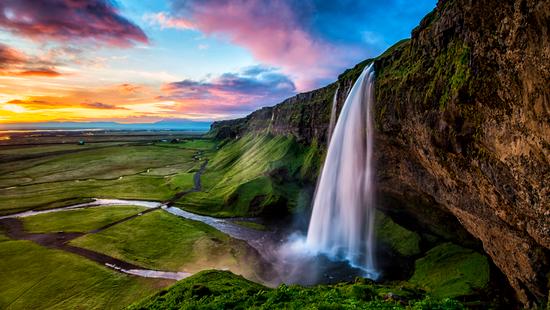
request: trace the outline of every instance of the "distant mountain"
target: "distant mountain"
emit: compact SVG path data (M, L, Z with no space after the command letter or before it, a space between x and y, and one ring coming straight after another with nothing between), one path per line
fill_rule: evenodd
M118 130L178 130L201 131L208 131L212 122L205 122L180 119L167 119L152 123L128 123L106 122L47 122L25 123L18 123L0 124L0 130L41 129L95 129Z

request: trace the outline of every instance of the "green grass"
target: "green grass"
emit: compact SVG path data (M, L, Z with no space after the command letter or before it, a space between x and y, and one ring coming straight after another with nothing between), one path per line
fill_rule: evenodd
M375 222L376 230L376 238L390 247L402 256L412 256L420 253L420 244L421 238L417 233L408 230L394 222L391 218L385 215L381 212L376 212Z
M246 257L248 250L246 243L233 239L217 230L203 223L184 219L170 214L162 210L158 210L116 225L96 234L90 234L73 240L71 244L103 253L146 268L171 271L194 271L206 268L230 268L237 271L247 272Z
M193 149L203 150L212 149L216 147L217 146L217 142L213 140L203 139L195 139L191 140L186 140L181 143L182 147Z
M416 261L415 266L415 271L409 282L419 285L438 298L453 297L471 295L487 288L490 275L488 259L484 256L474 251L460 247L451 243L445 243L434 248L427 252L426 256Z
M24 211L30 209L44 209L77 203L94 198L110 198L156 200L161 201L169 199L176 193L193 187L193 173L201 164L193 159L196 149L168 148L149 145L133 145L131 146L117 146L98 149L93 148L77 153L50 155L43 157L0 164L0 215Z
M47 308L58 309L119 309L157 291L170 282L123 275L73 254L44 248L29 241L0 241L0 248L0 309L43 309Z
M177 148L191 149L198 150L209 150L213 149L217 146L218 142L214 140L208 139L185 139L177 143L162 142L155 143L155 145L164 147Z
M25 230L34 233L42 233L62 231L67 232L86 232L103 227L109 224L146 210L146 208L137 206L113 206L111 207L97 207L42 214L22 218Z
M256 216L268 212L279 212L283 213L297 209L300 190L300 183L303 178L304 171L315 162L314 155L310 153L310 148L302 146L291 137L261 135L257 136L248 135L240 139L231 141L222 146L218 151L208 154L211 158L206 171L202 177L203 191L187 195L177 202L177 206L197 213L206 214L222 217L247 216Z
M2 233L0 233L0 242L5 241L11 240L9 238Z
M195 151L184 149L168 149L149 145L133 146L126 145L106 148L97 148L75 153L65 154L49 157L45 159L20 161L23 166L16 170L8 164L0 165L0 172L9 173L8 177L4 176L0 179L3 186L21 185L72 180L84 180L92 178L100 180L116 179L122 176L134 175L145 171L149 168L154 168L186 162L193 166L192 156Z
M31 155L43 155L48 153L69 151L90 149L100 147L111 146L125 144L121 142L103 142L101 143L91 143L83 145L79 145L76 143L59 144L45 145L35 145L13 146L2 146L2 149L0 149L0 158L6 158L15 159L20 158Z
M345 283L334 285L321 285L312 287L292 286L282 285L275 289L271 289L249 281L241 277L225 271L204 271L179 282L174 286L129 307L131 309L435 309L465 309L461 304L453 300L433 300L425 297L417 290L404 286L397 285L393 286L376 285L360 279L354 283ZM408 300L407 304L402 304L388 297L390 292Z

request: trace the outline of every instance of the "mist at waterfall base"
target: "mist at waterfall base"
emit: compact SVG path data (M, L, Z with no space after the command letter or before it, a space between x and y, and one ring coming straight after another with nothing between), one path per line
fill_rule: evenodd
M307 235L297 232L290 235L284 243L275 250L279 281L287 283L309 284L324 283L346 280L352 280L357 276L375 279L379 277L375 260L374 213L373 164L372 160L373 148L373 134L371 108L374 102L373 89L374 72L372 64L364 70L355 83L346 99L334 129L328 128L332 132L326 157L314 196L312 212ZM337 90L333 104L333 113L335 113Z

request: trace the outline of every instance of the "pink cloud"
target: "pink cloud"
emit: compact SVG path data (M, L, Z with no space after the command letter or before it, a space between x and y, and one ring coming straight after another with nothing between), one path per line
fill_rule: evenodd
M0 5L0 27L20 35L36 40L46 41L44 40L72 41L89 40L115 46L124 47L132 46L135 42L148 43L148 39L144 32L132 22L120 15L117 9L107 0L43 0L39 1L31 0L1 0Z
M35 57L30 56L6 45L0 43L0 75L6 75L28 77L57 77L62 74L56 71L53 63L46 61L40 60Z
M153 14L149 14L145 16L145 20L151 23L156 24L163 28L169 28L186 29L190 30L196 28L191 21L181 18L176 18L172 17L165 13L160 12Z
M268 104L274 104L294 94L296 90L294 83L285 75L272 68L257 66L253 66L236 73L226 73L207 81L184 80L167 84L162 87L163 95L157 99L164 100L176 101L175 110L188 113L224 113L228 115L233 113L242 114L253 111L259 107Z
M196 28L208 35L218 35L227 38L233 43L247 48L258 61L282 68L285 73L296 79L297 86L300 91L318 86L320 80L328 78L334 78L335 68L341 69L343 65L339 61L342 50L329 42L316 38L305 29L292 9L285 1L266 1L242 0L240 1L197 1L190 3L175 2L174 6L177 14L183 19L192 21ZM352 54L358 52L351 49L344 52Z

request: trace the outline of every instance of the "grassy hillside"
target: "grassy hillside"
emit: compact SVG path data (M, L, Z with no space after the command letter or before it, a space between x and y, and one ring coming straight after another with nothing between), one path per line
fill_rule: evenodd
M203 188L201 192L190 193L176 202L176 206L198 213L213 215L221 217L242 216L253 216L273 214L284 214L305 207L306 195L302 190L304 183L311 182L318 170L320 153L315 145L307 147L297 143L294 138L283 136L255 135L251 134L236 140L228 140L220 143L217 150L213 150L203 153L209 160L206 171L201 178Z

